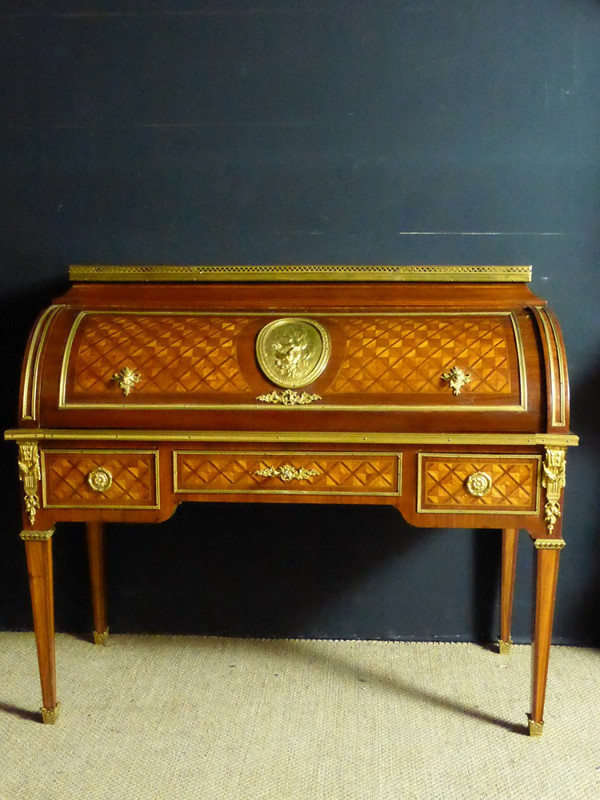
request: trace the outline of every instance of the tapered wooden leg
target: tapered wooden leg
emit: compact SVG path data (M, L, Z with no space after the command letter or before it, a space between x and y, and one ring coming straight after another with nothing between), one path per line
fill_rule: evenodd
M499 650L500 654L509 654L511 645L511 630L514 590L517 558L518 535L519 529L503 529L502 535L501 595L500 628Z
M52 547L51 538L54 530L47 531L22 531L21 536L25 543L33 616L43 703L41 711L43 723L52 724L58 719L58 705L56 693L55 639L54 618Z
M93 635L95 644L105 644L109 634L106 611L105 580L104 547L103 526L101 522L88 522L87 530L88 554L94 625Z
M543 717L554 612L560 553L565 541L561 539L536 539L535 544L537 553L536 564L536 598L532 666L532 687L531 710L529 717L529 733L533 736L541 736L543 729Z

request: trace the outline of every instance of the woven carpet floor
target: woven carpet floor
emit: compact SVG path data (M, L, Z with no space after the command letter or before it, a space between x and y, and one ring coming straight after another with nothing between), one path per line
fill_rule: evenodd
M104 649L68 635L58 635L57 650L61 717L54 727L38 723L39 688L33 634L0 633L0 800L312 800L487 800L534 797L540 800L596 800L600 794L600 651L556 646L552 650L544 736L538 740L526 736L529 683L530 647L516 645L509 657L475 645L339 641L249 640L173 636L112 636Z

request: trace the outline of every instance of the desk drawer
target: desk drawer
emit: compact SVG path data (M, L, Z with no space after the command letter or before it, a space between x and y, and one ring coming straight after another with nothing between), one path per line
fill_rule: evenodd
M541 457L534 455L503 455L473 454L465 455L432 453L428 454L419 453L418 476L417 510L421 512L490 513L513 513L538 514L540 505L540 473Z
M348 453L254 452L176 451L174 455L174 484L176 493L192 493L237 494L241 493L333 495L399 496L401 480L401 455L372 453L364 454Z
M111 508L115 509L158 508L158 453L151 450L47 450L42 452L43 506L49 508Z

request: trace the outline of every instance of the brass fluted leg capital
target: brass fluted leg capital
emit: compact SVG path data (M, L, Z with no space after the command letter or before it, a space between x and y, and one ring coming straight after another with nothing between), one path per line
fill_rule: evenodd
M566 543L564 539L548 538L535 538L534 541L534 545L536 549L541 550L561 550L565 547Z
M40 530L28 531L30 530L24 530L20 532L19 536L22 541L47 541L52 538L54 532L54 528L42 531Z

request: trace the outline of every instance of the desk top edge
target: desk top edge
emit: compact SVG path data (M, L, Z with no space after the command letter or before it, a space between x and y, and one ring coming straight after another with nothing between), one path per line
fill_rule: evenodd
M532 266L456 265L413 265L403 266L369 265L261 265L199 266L147 265L70 265L69 274L71 282L113 283L128 282L282 282L447 282L511 282L526 283L531 281Z
M350 431L265 431L223 430L85 429L23 427L4 430L4 440L21 442L42 440L49 441L70 441L75 440L120 442L187 442L192 443L233 442L251 444L280 443L289 444L353 444L390 446L394 445L441 446L454 446L463 445L492 447L501 446L529 446L566 447L579 446L579 437L571 432L551 433L500 433L496 432L446 433L420 432L405 433Z

